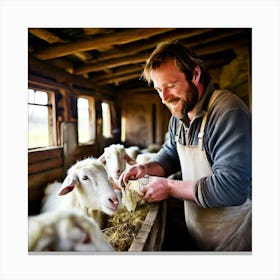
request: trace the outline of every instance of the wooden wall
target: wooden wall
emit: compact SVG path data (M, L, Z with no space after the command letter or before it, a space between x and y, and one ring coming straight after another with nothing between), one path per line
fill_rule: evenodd
M121 116L125 121L125 145L128 146L133 145L137 145L142 148L145 148L151 144L163 144L165 135L168 129L168 124L170 116L170 113L166 107L162 104L160 99L157 94L152 93L142 94L134 94L134 95L129 92L125 93L122 93L121 104Z
M28 156L28 210L29 214L33 214L38 212L40 208L40 203L42 199L43 195L43 190L47 184L56 180L61 180L64 175L63 166L63 149L58 147L46 150L29 151Z

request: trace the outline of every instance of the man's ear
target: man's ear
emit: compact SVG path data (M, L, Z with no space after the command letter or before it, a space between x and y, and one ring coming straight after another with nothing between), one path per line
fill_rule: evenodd
M193 77L192 82L197 86L200 80L201 72L201 68L197 65L194 70L193 73Z

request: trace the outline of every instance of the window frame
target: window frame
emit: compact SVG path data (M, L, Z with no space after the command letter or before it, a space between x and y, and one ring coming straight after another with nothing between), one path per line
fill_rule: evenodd
M96 140L96 116L95 103L96 101L94 97L93 96L85 95L84 94L77 97L77 130L78 146L82 146L95 144ZM89 122L89 126L90 138L88 141L84 142L80 142L79 137L79 116L78 99L81 98L86 99L88 100L88 104Z
M48 139L49 145L45 146L31 147L29 147L29 140L28 143L28 150L31 151L41 149L50 149L56 147L58 147L57 130L56 121L56 114L55 93L56 95L55 90L47 89L43 87L41 87L29 85L27 90L32 90L35 92L37 91L46 92L48 97L47 104L45 105L41 104L31 103L29 101L29 96L27 97L27 101L28 111L29 113L29 105L42 106L44 106L48 108ZM29 129L28 131L28 138L29 136Z

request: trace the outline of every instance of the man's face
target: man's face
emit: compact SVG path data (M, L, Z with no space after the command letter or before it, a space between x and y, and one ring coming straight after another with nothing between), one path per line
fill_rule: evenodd
M186 116L188 112L192 111L197 103L199 94L196 86L191 82L187 81L185 76L175 64L172 60L167 60L169 61L164 62L160 67L151 71L151 78L153 82L155 88L158 92L162 100L162 103L166 105L170 111L176 118L180 119Z

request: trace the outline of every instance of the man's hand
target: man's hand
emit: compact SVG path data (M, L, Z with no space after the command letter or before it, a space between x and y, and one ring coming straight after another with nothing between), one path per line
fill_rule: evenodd
M146 186L142 188L143 195L143 199L149 202L156 202L167 199L170 195L168 181L168 179L160 177L152 176L149 177L149 182Z
M119 183L121 187L125 189L126 186L129 180L135 180L144 177L146 174L146 169L144 165L140 164L136 164L136 165L131 166L126 170L122 173L119 179Z

